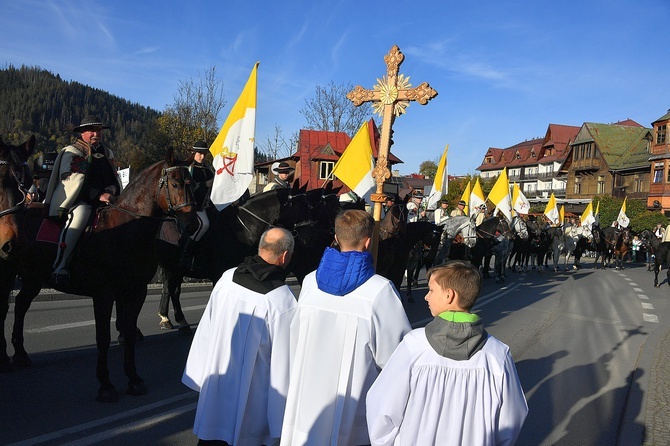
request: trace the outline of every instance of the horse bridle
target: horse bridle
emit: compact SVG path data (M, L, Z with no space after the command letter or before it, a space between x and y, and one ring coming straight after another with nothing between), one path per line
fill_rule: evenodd
M174 206L170 197L170 191L169 191L167 174L172 171L178 169L185 169L190 176L187 166L173 166L162 169L161 178L158 183L156 194L156 201L158 204L160 196L161 190L165 185L165 196L168 207L167 212L170 218L156 218L160 220L169 220L174 219L174 213L183 208L189 206L194 206L197 204L192 200L187 199L184 203ZM138 218L155 218L157 217L146 216L119 206L110 202L106 206ZM190 185L190 181L186 180L185 183Z
M462 224L458 227L456 229L454 232L454 237L460 233L463 229L472 224L472 220L467 220ZM460 236L464 239L468 239L477 238L477 230L475 227L475 235L462 235ZM449 235L446 231L446 227L445 229L445 233L448 237Z
M0 218L20 211L24 211L27 205L30 204L30 198L28 192L25 188L22 180L18 178L16 172L12 168L12 175L17 183L17 188L22 195L21 201L15 205L7 209L0 211ZM7 165L11 167L11 163L5 160L0 160L0 165ZM27 166L27 164L23 162L23 166Z
M272 224L264 219L260 216L245 207L242 206L238 208L241 209L262 223L267 227L273 226ZM294 236L298 235L294 232L300 228L311 225L315 225L317 223L313 220L309 219L305 221L293 224L293 230ZM295 195L289 194L287 202L282 204L282 206L287 206L292 203L293 198L307 196L303 193ZM253 233L244 222L237 214L237 219L243 227L249 234L253 236ZM312 208L308 206L308 208Z

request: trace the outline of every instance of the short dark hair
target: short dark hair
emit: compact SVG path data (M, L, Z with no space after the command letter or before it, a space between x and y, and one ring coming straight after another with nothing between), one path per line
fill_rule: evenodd
M459 295L459 306L466 310L470 311L474 306L482 288L482 277L480 271L470 263L456 260L431 268L427 273L427 281L433 276L436 283L443 289L451 288Z
M335 234L341 244L350 245L354 245L366 238L371 238L373 233L374 225L374 220L370 214L362 210L350 209L342 212L336 217L335 224Z

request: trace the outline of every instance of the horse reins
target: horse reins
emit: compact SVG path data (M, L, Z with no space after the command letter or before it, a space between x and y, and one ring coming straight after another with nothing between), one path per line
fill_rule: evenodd
M23 197L20 202L13 206L7 209L0 211L0 217L2 217L25 210L26 206L30 201L27 191L25 190L23 182L17 177L16 173L12 169L12 174L14 178L17 183L17 188ZM5 160L0 160L0 165L6 165L11 166L11 163ZM24 163L22 164L25 166L28 164Z
M174 219L174 212L187 206L195 206L196 203L187 199L185 203L180 204L176 206L173 206L170 198L170 192L167 183L168 182L167 175L170 172L177 169L184 169L188 172L188 166L173 166L163 169L161 179L159 180L156 195L156 202L159 201L161 189L165 184L165 194L168 207L167 212L170 216L166 217L156 217L143 215L131 210L119 206L110 202L107 203L107 207L114 209L132 216L136 218L148 218L165 221Z

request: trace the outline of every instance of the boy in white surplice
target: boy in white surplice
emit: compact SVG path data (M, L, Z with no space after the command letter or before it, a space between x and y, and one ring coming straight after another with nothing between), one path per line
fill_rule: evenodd
M470 312L481 290L481 275L473 265L455 261L433 268L428 272L429 290L426 299L434 319L423 328L413 330L403 340L389 360L367 395L367 418L372 445L514 445L529 409L508 346L486 332L479 317Z

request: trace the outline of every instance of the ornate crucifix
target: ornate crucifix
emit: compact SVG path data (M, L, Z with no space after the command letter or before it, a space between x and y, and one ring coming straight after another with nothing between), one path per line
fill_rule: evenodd
M403 114L411 101L416 101L423 105L436 96L437 92L425 82L414 88L409 84L409 77L399 73L399 68L405 57L395 44L384 58L387 66L387 74L378 80L372 91L358 85L347 96L357 107L366 102L372 102L373 110L382 117L381 137L377 161L372 175L376 182L376 193L371 195L371 199L374 203L374 220L378 223L381 219L382 204L386 199L383 193L383 185L385 180L391 176L388 166L388 158L392 126L396 116ZM375 230L375 236L373 240L373 252L376 258L376 247L378 230Z

